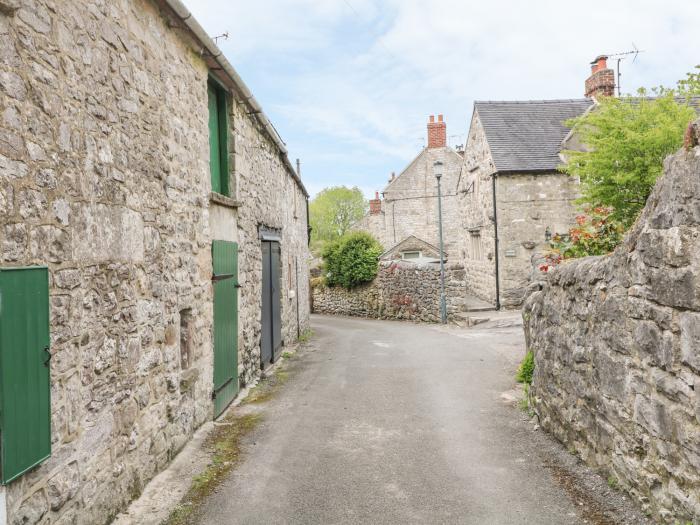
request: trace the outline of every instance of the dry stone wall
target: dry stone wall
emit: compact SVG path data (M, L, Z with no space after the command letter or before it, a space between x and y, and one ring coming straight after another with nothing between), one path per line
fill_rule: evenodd
M417 264L405 262L381 262L377 277L370 283L348 290L341 287L316 286L312 291L314 313L366 317L370 318L410 320L428 322L438 322L440 318L440 267L433 264ZM460 311L464 301L465 271L461 265L453 264L446 267L445 283L448 318Z
M646 510L666 523L700 523L700 147L671 156L643 213L622 245L610 256L584 259L557 268L526 301L524 316L528 348L534 351L536 366L530 397L543 427L580 454L586 462L605 471L638 499Z

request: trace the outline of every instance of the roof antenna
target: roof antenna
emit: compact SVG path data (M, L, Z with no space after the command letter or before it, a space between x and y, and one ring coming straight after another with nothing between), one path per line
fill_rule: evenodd
M224 40L228 40L229 36L228 30L220 35L213 37L212 39L218 46L218 39L223 38Z
M638 54L644 52L644 50L639 50L633 41L632 44L633 50L616 53L606 55L611 58L616 56L617 62L616 73L617 81L617 85L618 97L622 96L621 95L621 72L620 67L621 61L628 57L629 55L633 55L633 59L632 64L636 61Z

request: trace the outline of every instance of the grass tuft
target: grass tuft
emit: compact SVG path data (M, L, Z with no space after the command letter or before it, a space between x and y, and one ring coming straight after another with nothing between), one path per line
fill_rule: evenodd
M535 367L534 354L531 350L526 353L524 358L520 364L516 376L516 381L531 386Z

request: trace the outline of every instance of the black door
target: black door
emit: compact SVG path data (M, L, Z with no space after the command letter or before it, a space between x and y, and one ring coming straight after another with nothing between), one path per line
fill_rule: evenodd
M261 345L261 368L264 368L276 360L279 355L281 346L281 315L280 292L280 259L281 251L279 242L269 241L262 241L262 322Z

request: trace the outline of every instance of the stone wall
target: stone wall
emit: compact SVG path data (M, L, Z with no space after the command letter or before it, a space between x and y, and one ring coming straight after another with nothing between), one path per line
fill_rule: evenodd
M272 141L261 132L246 106L240 102L235 104L232 121L234 128L235 152L235 170L237 198L242 204L238 209L239 279L241 286L239 298L239 376L242 385L249 383L260 375L260 338L262 303L262 254L259 233L260 227L278 232L281 240L281 276L280 289L283 344L290 345L296 341L298 333L309 329L309 260L306 206L305 196L285 168Z
M261 288L259 225L277 229L282 239L283 338L290 343L308 325L306 223L304 196L277 148L239 99L232 104L234 197L241 202L226 209L234 222L218 221L224 211L210 199L207 93L208 67L198 45L160 3L143 0L108 2L100 1L0 0L0 265L7 266L48 265L50 274L52 456L5 488L9 523L108 523L183 446L198 426L212 418L212 239L223 237L240 243L239 359L242 384L258 377Z
M377 276L373 282L348 290L341 287L316 286L312 291L314 313L354 316L382 319L395 319L434 322L440 322L440 272L438 264L417 264L405 262L381 262ZM465 272L460 264L451 264L446 267L445 283L448 318L461 311L463 305Z
M643 504L644 509L666 523L700 522L700 148L681 152L667 160L664 176L660 179L643 213L622 244L612 255L575 261L555 269L526 302L524 313L528 349L534 350L536 367L530 398L544 428L582 456L583 460L612 476Z

